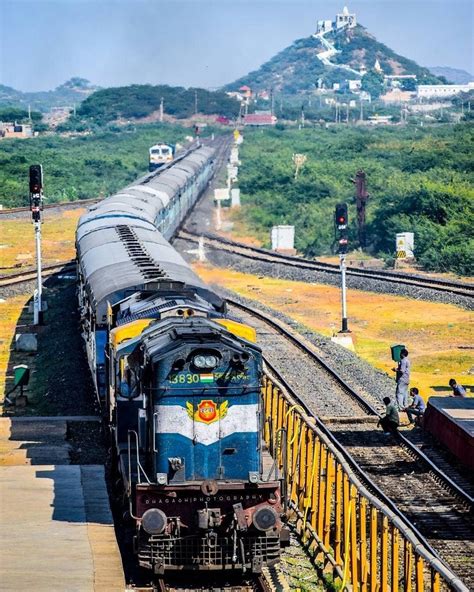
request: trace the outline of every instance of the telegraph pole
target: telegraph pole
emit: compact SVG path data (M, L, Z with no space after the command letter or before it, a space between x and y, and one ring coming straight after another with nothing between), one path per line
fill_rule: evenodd
M41 243L41 212L43 209L43 176L42 165L31 165L29 171L30 206L35 232L36 258L37 268L37 288L34 292L34 304L33 308L34 316L34 324L39 325L43 324L42 280Z
M195 91L194 103L195 111L195 115L197 115L198 111L198 99L197 88Z
M346 266L345 259L347 252L348 240L347 236L348 222L348 208L346 203L341 203L336 205L335 214L335 224L338 241L338 249L340 261L341 281L341 300L342 316L341 331L338 333L350 333L348 326L347 311L346 292Z
M164 112L164 99L165 98L161 97L160 104L160 122L163 122Z

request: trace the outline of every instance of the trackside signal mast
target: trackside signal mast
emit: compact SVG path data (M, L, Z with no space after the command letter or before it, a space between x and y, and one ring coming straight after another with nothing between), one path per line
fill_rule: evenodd
M42 284L41 246L41 213L43 210L43 176L42 165L31 165L29 169L29 180L30 208L35 231L36 254L37 268L37 288L34 292L34 305L33 309L34 315L34 325L41 325L43 322Z
M348 207L346 203L340 203L336 205L335 212L335 221L336 237L338 241L338 251L340 260L341 280L341 295L342 317L342 327L340 333L349 333L347 315L346 290L346 267L345 258L347 253L348 241L347 233L348 227Z

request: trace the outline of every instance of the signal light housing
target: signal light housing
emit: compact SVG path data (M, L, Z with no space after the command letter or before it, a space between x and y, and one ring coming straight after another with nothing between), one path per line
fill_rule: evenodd
M347 228L348 222L348 208L346 203L340 203L336 205L335 214L335 223L338 230L343 230Z
M30 193L35 194L39 194L43 187L43 176L42 165L31 165L29 169L29 187Z

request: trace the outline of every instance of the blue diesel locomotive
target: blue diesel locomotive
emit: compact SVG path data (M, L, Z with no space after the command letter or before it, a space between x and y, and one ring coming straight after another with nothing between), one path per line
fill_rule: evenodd
M263 421L261 399L262 358L254 329L227 317L224 302L198 278L168 241L214 173L214 148L200 147L163 169L91 208L79 221L76 240L78 257L79 295L83 334L94 381L111 429L115 461L123 482L131 516L136 524L135 548L140 565L158 574L179 570L235 570L256 572L279 561L281 540L288 534L282 523L281 485L264 466L272 464L262 445Z

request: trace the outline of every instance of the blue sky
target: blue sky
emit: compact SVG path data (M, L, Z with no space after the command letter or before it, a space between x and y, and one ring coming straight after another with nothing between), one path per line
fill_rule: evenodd
M54 88L72 76L80 76L102 86L116 86L133 83L164 83L173 85L215 87L231 81L255 68L296 39L313 33L317 19L331 18L342 9L344 1L322 0L304 1L292 0L0 0L0 82L22 90L46 90ZM469 0L358 0L348 3L349 9L356 12L358 20L376 37L396 51L425 65L449 66L474 72L473 57L473 2Z

